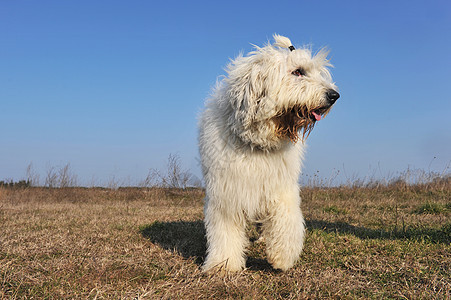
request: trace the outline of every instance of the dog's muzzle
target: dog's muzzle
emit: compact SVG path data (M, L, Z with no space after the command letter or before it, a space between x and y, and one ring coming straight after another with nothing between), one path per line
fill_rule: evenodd
M320 121L325 113L327 113L332 106L340 96L338 92L333 89L330 89L326 91L326 98L327 104L323 106L310 111L310 119L314 121L312 122L319 121Z
M326 98L330 105L333 105L340 96L340 94L336 91L332 89L329 89L326 93Z

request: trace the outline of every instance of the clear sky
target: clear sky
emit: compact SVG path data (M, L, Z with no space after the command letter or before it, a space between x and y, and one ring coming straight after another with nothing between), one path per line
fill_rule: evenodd
M331 50L334 79L339 87L341 96L330 114L316 125L307 142L309 146L304 171L311 175L317 173L328 179L338 170L348 178L369 176L376 171L383 176L413 168L442 172L451 160L451 1L445 1L118 1L20 1L4 0L0 5L0 179L24 179L27 165L31 162L43 180L46 168L69 163L83 185L91 181L106 182L112 177L133 182L143 179L150 168L164 169L169 153L179 155L185 168L200 176L197 146L197 116L214 83L230 59L242 52L252 51L252 44L263 45L276 33L288 36L297 47L308 43L314 50L326 46Z

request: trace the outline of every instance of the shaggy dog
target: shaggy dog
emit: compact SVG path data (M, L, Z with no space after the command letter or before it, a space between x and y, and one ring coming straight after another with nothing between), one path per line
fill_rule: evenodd
M245 232L247 220L261 223L262 237L266 244L267 258L275 269L287 270L295 264L302 250L305 231L304 221L300 206L300 199L298 182L305 145L304 141L317 121L327 114L339 96L327 67L331 66L327 57L327 51L321 50L314 56L309 49L295 49L288 38L274 34L275 44L256 48L246 56L239 56L229 64L227 71L228 75L217 84L200 118L199 143L202 167L206 188L206 195L204 211L207 241L207 257L202 269L206 271L218 267L225 271L237 271L245 267L245 249L249 242Z

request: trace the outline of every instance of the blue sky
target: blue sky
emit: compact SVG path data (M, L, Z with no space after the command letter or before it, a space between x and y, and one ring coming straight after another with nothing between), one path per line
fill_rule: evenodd
M31 162L43 180L47 167L70 164L80 183L105 182L112 177L135 182L144 178L150 168L164 169L169 153L179 155L185 168L200 176L197 147L197 116L217 77L224 74L223 68L235 55L252 50L252 44L263 45L276 33L288 36L298 46L309 44L314 50L326 46L331 50L334 79L339 87L341 96L331 113L315 127L307 142L309 146L304 169L307 174L329 178L338 171L345 179L368 176L376 172L382 176L414 168L442 172L451 161L451 1L104 1L9 1L0 2L0 179L24 179L27 165Z

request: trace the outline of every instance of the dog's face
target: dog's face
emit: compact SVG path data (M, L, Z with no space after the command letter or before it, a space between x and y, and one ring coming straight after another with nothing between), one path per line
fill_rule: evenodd
M279 148L282 143L288 141L297 142L302 132L302 138L306 138L316 122L322 119L330 110L335 101L339 98L339 94L328 69L331 65L327 57L327 51L321 50L314 56L309 49L294 49L289 39L275 35L276 44L258 48L247 56L240 56L230 64L228 70L227 87L228 97L235 116L232 129L244 141L263 149L270 149Z
M278 105L275 105L276 112L276 116L272 119L275 123L281 137L287 137L293 141L297 141L299 137L299 132L303 132L303 137L307 137L316 122L322 119L330 110L332 106L339 97L336 87L327 68L330 64L327 58L327 52L323 50L313 57L309 49L295 49L286 54L286 66L281 68L282 76L280 80L280 88L278 89L274 99Z

